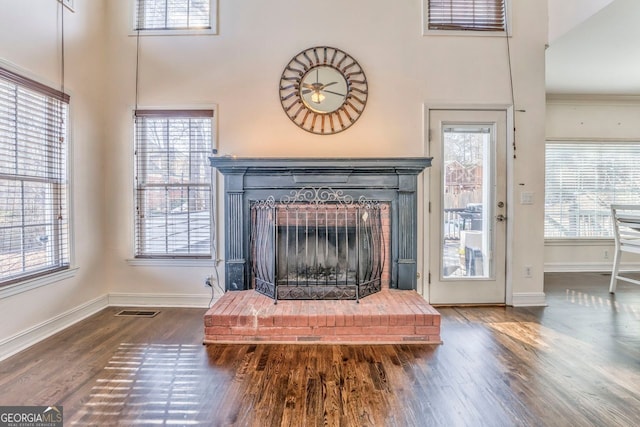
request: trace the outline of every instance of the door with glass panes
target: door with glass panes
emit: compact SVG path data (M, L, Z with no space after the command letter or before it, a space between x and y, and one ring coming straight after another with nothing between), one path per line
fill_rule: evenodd
M430 219L429 301L433 304L484 304L505 303L506 192L506 111L496 110L431 110L429 117L430 138L429 150L433 160L430 172Z

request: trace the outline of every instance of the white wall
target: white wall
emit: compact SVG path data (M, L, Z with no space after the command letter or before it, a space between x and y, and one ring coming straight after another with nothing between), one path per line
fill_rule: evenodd
M221 0L219 4L219 36L141 37L139 100L140 106L218 105L218 147L221 153L242 156L365 156L424 156L423 104L511 104L506 39L492 37L422 36L421 1L389 3L383 0L326 0L316 4L291 0ZM113 292L182 294L199 295L210 267L132 267L126 260L132 256L132 137L131 110L135 101L136 38L129 35L129 1L107 2L109 72L111 79L107 132L107 197L109 201L106 229L108 284ZM516 107L527 112L518 113L518 159L513 161L513 186L540 195L533 206L514 205L512 255L514 272L513 291L519 294L541 294L542 288L543 254L542 225L543 164L544 122L544 44L546 40L546 1L515 1L513 11L513 35L511 39ZM278 83L284 66L298 52L318 44L341 48L356 58L367 74L370 92L367 107L359 121L347 131L331 136L312 135L298 128L284 114L278 98ZM522 279L522 265L533 265L534 278Z
M577 26L611 3L614 0L548 0L549 16L549 35L548 39L550 44Z
M219 153L243 156L422 156L425 152L423 105L511 104L506 38L451 36L422 36L421 1L391 3L383 0L328 0L312 3L295 0L219 0L219 36L141 37L139 105L144 107L216 105ZM73 237L75 276L43 287L0 299L0 346L34 336L39 328L52 330L67 318L77 317L111 301L116 304L205 305L210 295L202 282L212 271L211 265L131 265L133 251L132 111L135 100L136 37L130 36L130 0L75 0L76 13L65 12L65 86L71 94L71 127L73 150ZM512 237L510 247L513 303L543 300L543 195L545 97L544 92L544 45L547 35L546 1L513 1L511 48L516 110L517 159L510 160L512 200L523 190L536 193L534 205L513 204L511 217ZM317 44L339 47L357 59L367 74L370 92L367 108L358 122L347 131L333 136L315 136L295 127L283 112L278 97L278 83L283 68L297 52ZM55 86L60 81L59 36L56 0L2 0L0 18L0 57L28 75ZM532 265L533 278L522 279L523 265ZM426 238L419 236L420 243L426 247Z
M570 140L623 141L640 141L640 96L605 96L549 95L547 101L546 140ZM592 241L578 244L574 241L556 242L547 242L545 246L545 271L610 271L612 267L613 249L613 239L604 241ZM638 267L640 260L627 255L623 262L623 268L633 266Z
M106 295L106 282L103 278L103 245L104 231L103 222L105 210L103 165L101 161L104 141L103 129L105 65L102 47L104 43L104 2L92 0L75 0L76 13L65 12L64 19L65 46L65 90L71 95L70 110L70 127L72 151L72 207L71 214L73 229L73 265L77 270L74 277L11 296L0 298L0 343L9 348L35 326L46 324L49 329L55 328L60 318L81 315L79 308ZM56 88L60 88L60 46L61 35L59 5L55 0L3 0L0 4L0 58L2 65Z

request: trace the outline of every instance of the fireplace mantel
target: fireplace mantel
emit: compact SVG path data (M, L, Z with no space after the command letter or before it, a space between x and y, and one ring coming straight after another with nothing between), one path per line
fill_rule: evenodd
M210 158L210 165L224 175L225 209L225 274L227 290L249 290L251 273L250 268L250 217L249 210L252 203L264 200L271 196L277 200L303 188L330 188L351 196L389 202L391 209L391 288L416 289L417 279L417 177L423 170L431 165L431 157L350 158L244 158L223 156Z
M242 158L227 156L210 158L211 165L224 174L241 172L260 175L267 173L294 175L298 172L305 173L350 173L354 172L375 174L382 173L418 174L431 165L431 158L425 157L395 158Z

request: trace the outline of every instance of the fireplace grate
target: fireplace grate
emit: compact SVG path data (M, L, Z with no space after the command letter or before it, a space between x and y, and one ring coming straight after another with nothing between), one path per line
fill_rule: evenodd
M276 299L357 299L380 291L386 250L382 220L388 204L361 198L356 202L350 196L329 188L304 188L284 197L277 203L273 197L251 204L251 250L253 287L259 292Z

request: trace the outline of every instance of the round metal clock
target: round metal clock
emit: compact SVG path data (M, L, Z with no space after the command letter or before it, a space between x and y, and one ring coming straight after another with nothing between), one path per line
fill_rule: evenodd
M284 111L293 122L301 128L315 134L335 134L348 128L361 116L367 101L368 91L365 73L356 60L340 49L329 47L314 47L305 50L293 57L282 73L280 84L280 98Z

